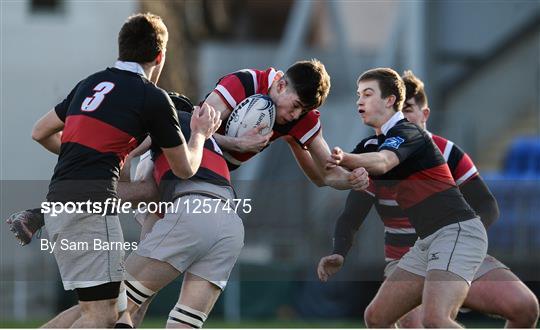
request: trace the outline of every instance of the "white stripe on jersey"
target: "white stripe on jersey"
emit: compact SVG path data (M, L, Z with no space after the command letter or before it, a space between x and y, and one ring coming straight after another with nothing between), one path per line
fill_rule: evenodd
M385 262L389 262L393 261L400 260L400 259L391 258L385 257Z
M414 228L396 228L386 227L385 225L385 232L395 234L415 234L416 232Z
M253 79L254 93L257 94L258 86L256 72L252 70L248 69L240 70L240 71L245 72L249 72L252 76Z
M456 184L459 186L460 185L468 179L477 172L477 168L473 165L471 169L468 171L462 176L456 180Z
M235 100L229 92L224 86L218 84L215 89L220 92L229 104L233 109L235 108L237 104Z
M443 156L445 160L445 162L448 162L449 156L453 147L453 142L446 140L447 141L443 154Z
M268 90L269 90L277 74L281 74L281 76L283 76L283 72L281 71L277 71L274 69L272 69L269 74L268 77Z
M370 139L365 142L364 147L365 147L370 144L374 144L376 145L378 144L378 140L375 138L371 139Z
M373 197L375 197L375 194L374 193L367 190L367 189L365 190L364 191L364 192L372 196Z
M398 204L396 200L388 199L380 199L378 200L379 204L387 206L398 206Z
M321 127L321 123L320 120L317 120L317 124L304 135L300 140L301 143L303 144L309 140L319 129Z

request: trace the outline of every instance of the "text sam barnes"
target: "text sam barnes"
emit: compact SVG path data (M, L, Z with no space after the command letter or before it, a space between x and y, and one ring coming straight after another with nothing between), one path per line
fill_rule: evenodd
M56 242L49 241L48 239L40 239L40 247L41 251L47 251L50 253L52 253L58 249L62 251L85 251L92 250L97 251L130 250L137 250L137 242L112 242L106 241L99 239L94 239L90 242L82 241L71 241L67 239L62 239Z

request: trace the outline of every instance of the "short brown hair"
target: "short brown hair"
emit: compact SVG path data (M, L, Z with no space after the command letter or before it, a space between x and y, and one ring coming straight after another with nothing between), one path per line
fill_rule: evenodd
M298 61L288 68L283 78L287 80L298 95L301 103L306 111L320 107L325 101L329 93L331 85L330 81L330 77L326 70L324 65L317 59L313 59L309 61Z
M379 87L381 91L381 97L385 98L391 95L395 95L396 99L393 107L395 111L401 111L402 109L405 98L405 87L403 81L397 72L392 69L388 68L374 68L376 69L371 69L361 74L357 81L357 85L362 81L374 80L378 82Z
M125 61L143 63L154 61L159 53L165 51L168 39L168 32L166 27L162 20L159 16L149 13L140 13L129 17L122 27L118 35L119 55L118 60Z
M411 70L407 70L403 72L402 78L405 84L406 90L406 96L405 100L410 100L408 99L414 98L415 102L422 108L427 107L428 105L428 99L424 88L424 84L422 80L415 76Z

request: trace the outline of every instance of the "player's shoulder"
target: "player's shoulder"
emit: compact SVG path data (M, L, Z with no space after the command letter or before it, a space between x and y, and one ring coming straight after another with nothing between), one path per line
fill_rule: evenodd
M353 150L352 153L356 153L355 154L367 152L371 149L372 149L376 150L378 145L378 140L376 135L372 135L365 138L360 141Z
M422 138L426 140L430 139L429 135L422 128L415 124L410 122L406 118L399 121L387 131L385 135L388 137L393 137L398 136L409 140L415 138Z
M434 142L445 155L447 157L451 154L456 154L460 157L465 153L461 147L453 141L438 135L434 134L431 133L431 138L432 138Z
M147 103L153 104L157 103L158 104L165 104L172 105L174 108L174 104L165 90L159 87L152 83L148 83L150 84L145 84L145 94L147 101Z

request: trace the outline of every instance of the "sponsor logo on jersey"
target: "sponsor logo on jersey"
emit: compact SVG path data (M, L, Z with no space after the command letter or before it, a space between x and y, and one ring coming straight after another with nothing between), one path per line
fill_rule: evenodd
M404 139L398 136L394 137L387 138L381 146L381 148L384 147L389 147L394 149L398 149L401 144L405 141Z

